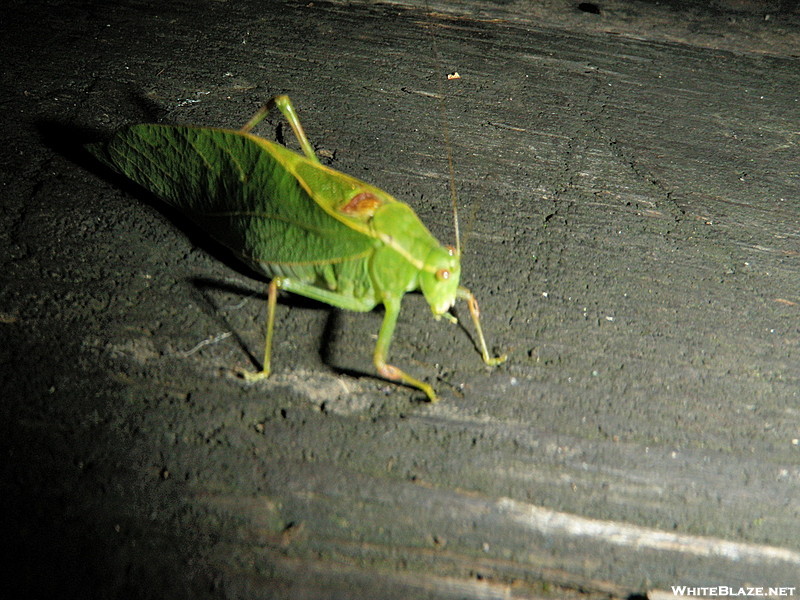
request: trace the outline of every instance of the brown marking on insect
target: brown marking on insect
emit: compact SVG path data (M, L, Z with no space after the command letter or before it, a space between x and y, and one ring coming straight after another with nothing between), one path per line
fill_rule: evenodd
M380 199L370 192L361 192L353 197L348 203L339 209L343 214L361 218L369 218L373 216L375 212L383 203Z

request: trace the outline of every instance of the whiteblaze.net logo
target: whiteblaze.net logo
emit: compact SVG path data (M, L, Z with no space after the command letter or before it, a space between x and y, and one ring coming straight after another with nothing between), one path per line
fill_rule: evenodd
M701 597L766 597L770 598L785 597L790 597L795 595L796 587L742 587L720 586L707 587L697 586L671 586L672 592L674 596Z

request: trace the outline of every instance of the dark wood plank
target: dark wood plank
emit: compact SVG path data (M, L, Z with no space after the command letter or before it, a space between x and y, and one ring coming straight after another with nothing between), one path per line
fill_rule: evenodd
M600 25L575 12L524 13L527 3L484 5L252 2L170 2L153 9L132 1L106 11L105 5L60 3L60 17L35 5L12 3L5 100L3 287L4 381L12 392L2 415L10 464L4 486L20 550L20 588L45 572L72 578L76 590L141 597L247 597L509 598L655 596L674 585L797 586L800 569L798 389L800 246L797 52L741 35L725 45L674 34L645 35L648 13L637 4L643 35L632 35L630 13L606 12ZM392 359L435 384L444 398L437 406L421 403L416 392L375 379L369 357L381 316L340 313L289 298L281 310L272 379L248 386L229 374L260 352L264 289L227 256L147 198L100 177L70 143L106 134L119 124L142 120L237 126L275 92L292 95L310 137L335 168L369 180L412 204L440 240L452 239L443 127L452 141L464 232L464 281L478 296L490 345L510 353L508 365L484 370L467 333L432 320L420 297L406 299ZM60 541L47 549L47 569L34 560L50 535ZM50 45L32 47L33 23Z

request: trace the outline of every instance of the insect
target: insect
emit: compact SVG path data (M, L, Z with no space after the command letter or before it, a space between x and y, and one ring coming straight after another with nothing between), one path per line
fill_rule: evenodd
M490 356L481 327L477 301L471 292L460 285L460 253L456 248L440 245L409 206L373 186L321 164L309 142L288 95L275 96L239 130L150 124L127 126L116 133L107 143L93 144L88 149L103 162L178 209L257 272L269 278L265 349L261 371L241 373L247 381L269 377L276 304L279 289L347 310L367 312L382 303L385 311L372 358L379 376L417 388L432 402L438 401L433 387L386 362L404 294L420 289L436 318L458 322L449 311L457 299L467 300L484 363L497 366L507 358ZM303 155L249 133L276 106L288 121L302 149Z

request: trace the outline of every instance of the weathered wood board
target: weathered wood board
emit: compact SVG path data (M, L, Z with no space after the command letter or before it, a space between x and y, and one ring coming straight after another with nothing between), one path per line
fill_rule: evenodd
M774 35L785 35L785 53L762 22L757 39L719 35L704 21L700 44L689 33L668 35L642 4L632 3L617 34L603 4L595 27L569 3L546 3L547 16L520 3L411 4L175 1L154 5L130 1L113 7L91 2L10 3L4 83L0 319L4 421L6 535L18 552L12 585L54 596L158 598L425 598L656 597L674 586L800 586L800 68L793 8L773 10ZM370 181L410 203L441 240L452 239L443 127L452 142L464 229L463 282L479 296L489 344L511 354L506 366L485 370L466 329L433 322L419 296L406 299L392 360L433 383L444 399L430 406L412 390L374 378L370 358L381 315L344 313L285 297L276 334L273 378L254 386L230 375L261 352L265 285L151 198L96 169L79 148L128 122L155 120L236 127L276 92L291 95L312 141L333 167ZM285 137L276 119L261 134Z

